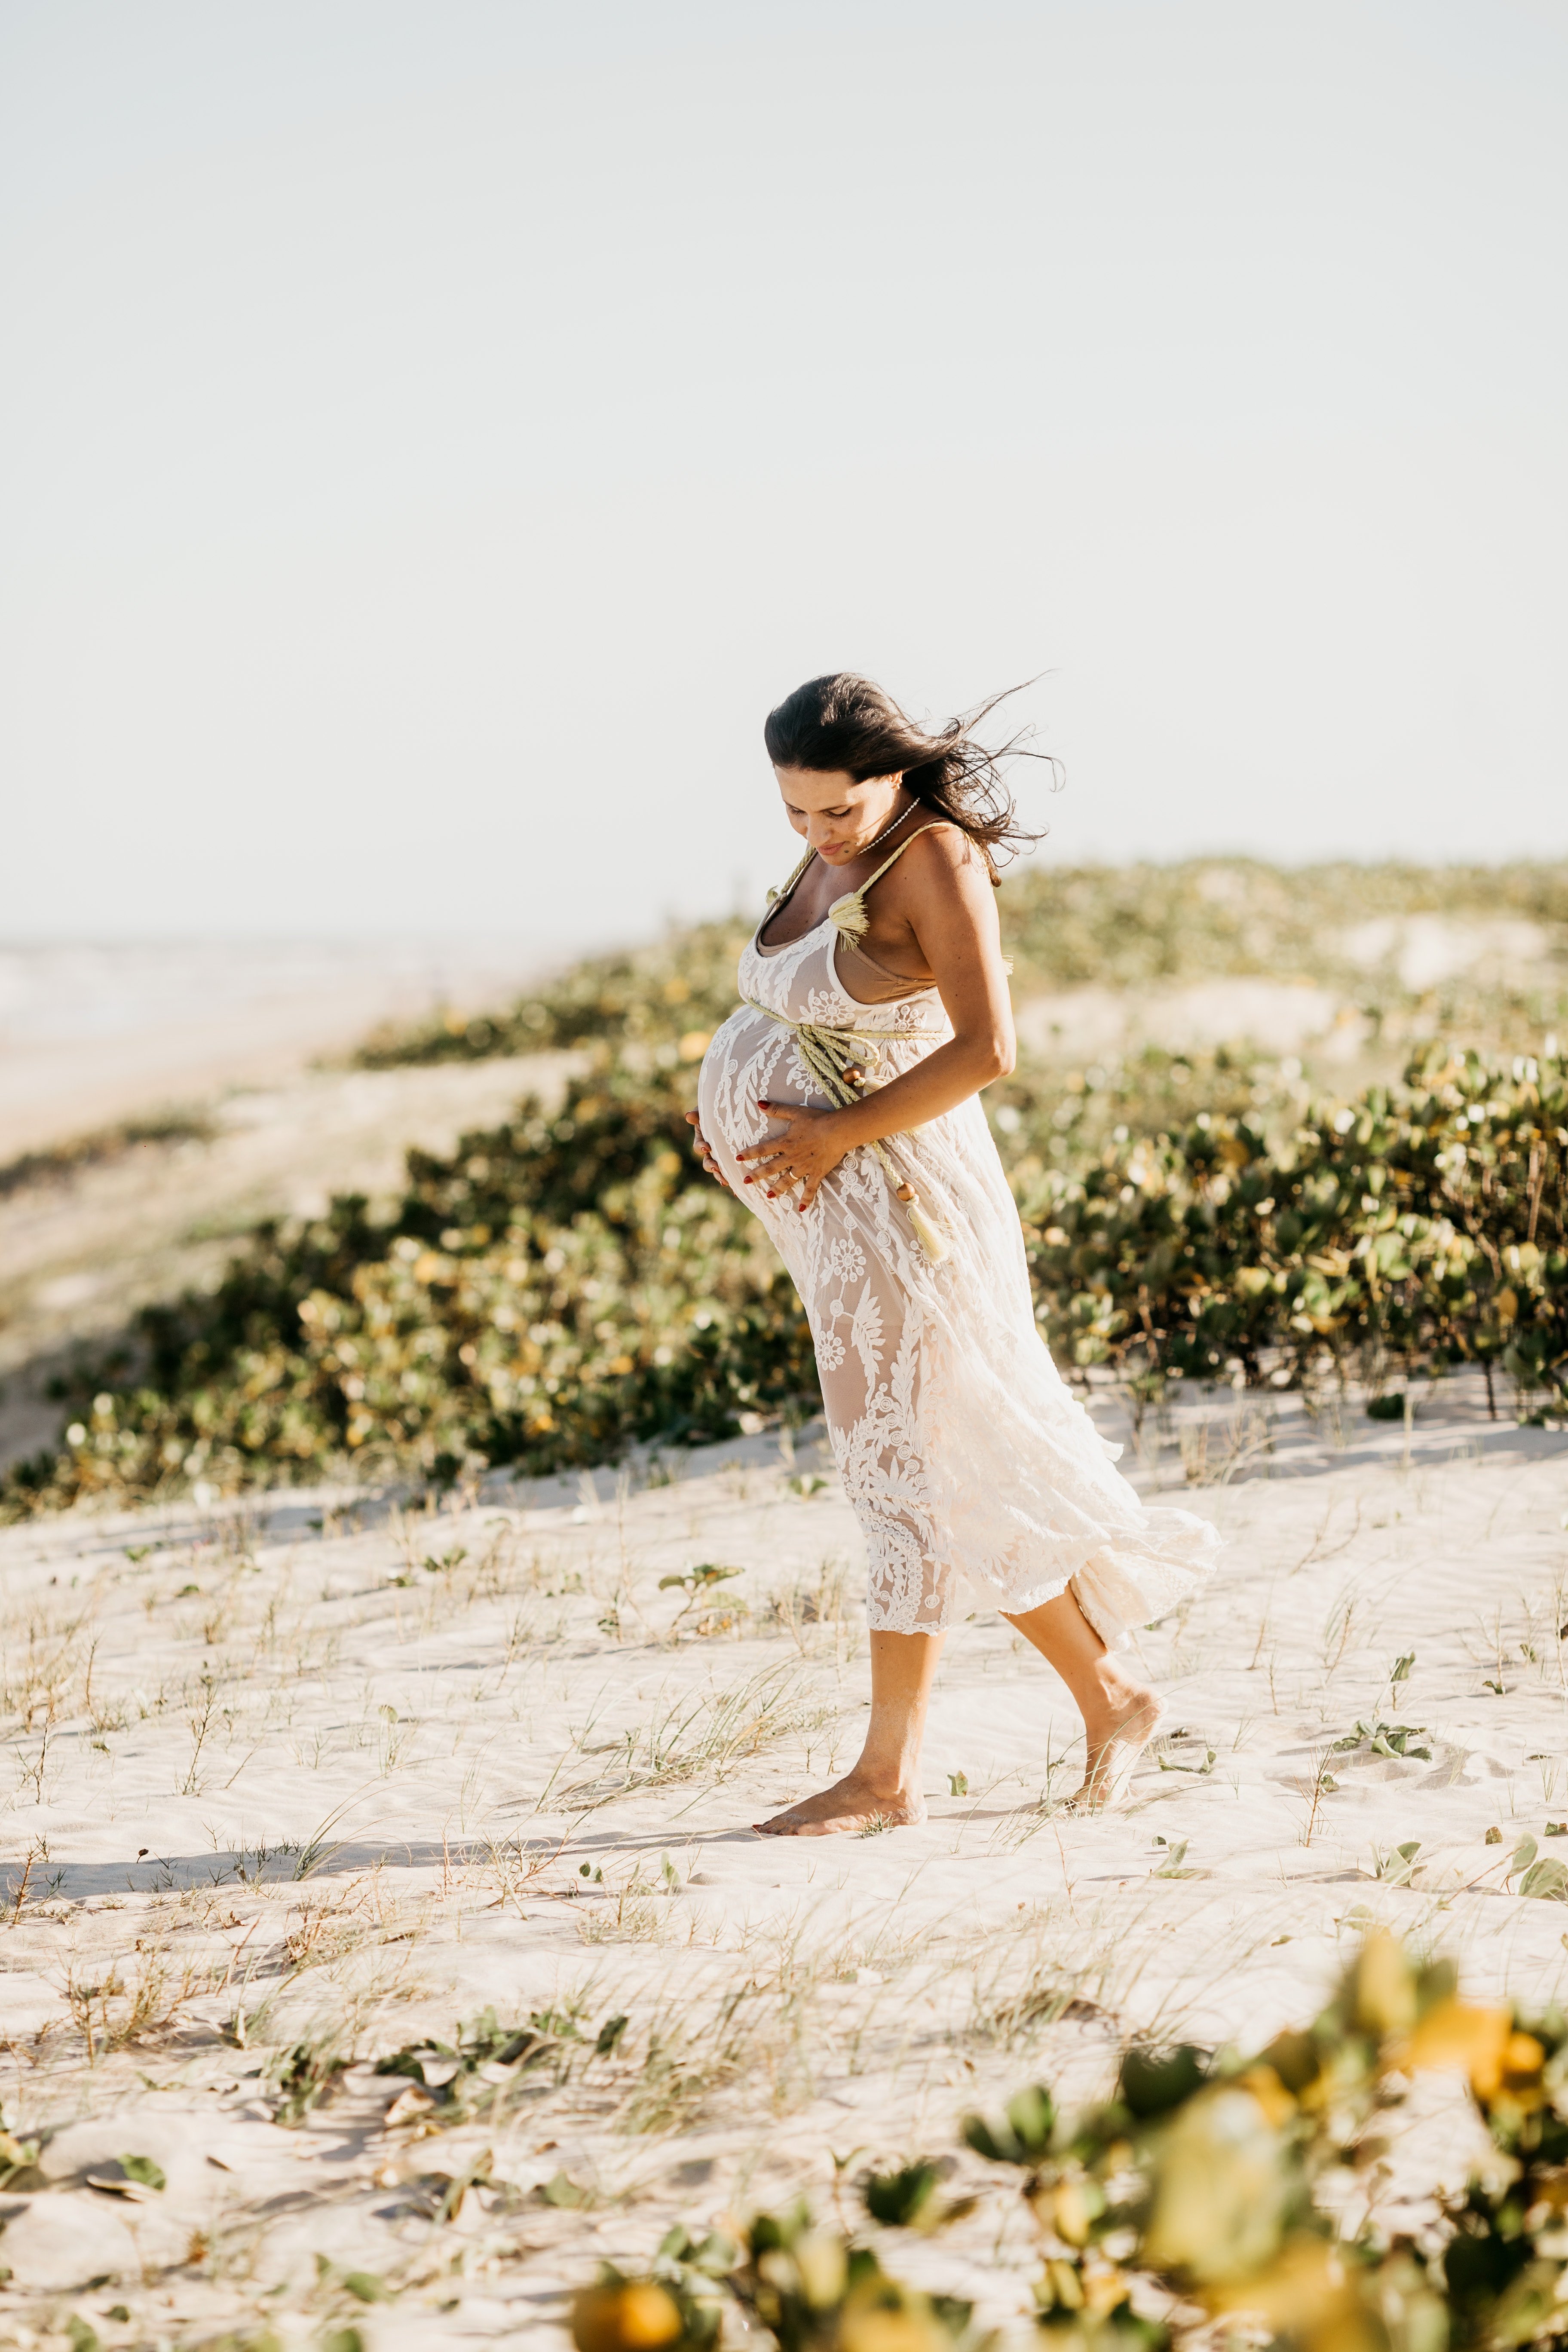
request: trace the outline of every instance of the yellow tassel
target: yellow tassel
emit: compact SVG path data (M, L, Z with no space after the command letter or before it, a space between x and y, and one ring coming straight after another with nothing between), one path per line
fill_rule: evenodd
M841 934L852 940L858 940L867 931L868 919L862 898L858 894L848 894L833 904L828 910L828 919Z
M911 1225L928 1259L934 1264L944 1263L952 1255L948 1239L925 1213L917 1202L908 1205L907 1213Z

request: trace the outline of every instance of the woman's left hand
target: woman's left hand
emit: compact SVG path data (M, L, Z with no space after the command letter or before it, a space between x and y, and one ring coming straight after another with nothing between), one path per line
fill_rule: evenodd
M823 1180L843 1160L851 1146L840 1139L836 1112L813 1108L776 1105L762 1099L757 1106L780 1126L783 1131L735 1153L736 1160L749 1165L743 1183L762 1182L771 1199L785 1192L793 1182L802 1187L796 1205L802 1211L810 1206Z

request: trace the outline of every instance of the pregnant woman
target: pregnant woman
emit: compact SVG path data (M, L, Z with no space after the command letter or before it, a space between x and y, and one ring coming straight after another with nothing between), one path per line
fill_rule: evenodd
M841 673L804 684L770 715L763 735L788 818L806 852L740 960L741 1006L714 1035L700 1069L696 1144L706 1169L754 1209L785 1263L808 1314L834 1454L868 1551L872 1706L863 1753L847 1778L758 1827L773 1835L816 1835L922 1820L919 1761L927 1706L945 1632L983 1601L996 1608L1059 1673L1083 1717L1087 1763L1074 1805L1096 1811L1120 1799L1163 1709L1120 1657L1131 1629L1171 1611L1208 1572L1218 1538L1193 1513L1144 1508L1053 1363L1036 1326L1019 1222L978 1097L1014 1065L1015 1037L994 898L995 852L1026 840L993 756L963 723L924 733L868 680Z

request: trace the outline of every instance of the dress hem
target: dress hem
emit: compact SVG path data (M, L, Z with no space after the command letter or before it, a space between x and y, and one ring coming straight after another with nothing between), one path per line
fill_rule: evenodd
M888 1622L890 1612L868 1607L868 1631L942 1634L978 1612L977 1603L1007 1616L1024 1615L1070 1591L1086 1620L1109 1652L1129 1647L1135 1629L1157 1622L1194 1595L1211 1573L1223 1543L1215 1528L1194 1514L1182 1514L1191 1523L1192 1558L1142 1559L1140 1568L1157 1567L1170 1590L1148 1595L1146 1614L1118 1610L1097 1587L1106 1574L1136 1589L1136 1578L1123 1570L1118 1577L1116 1547L1100 1545L1069 1569L1035 1579L1018 1593L1000 1592L995 1582L971 1570L957 1570L962 1591L949 1593L930 1623L920 1622L922 1612L916 1609L911 1624Z

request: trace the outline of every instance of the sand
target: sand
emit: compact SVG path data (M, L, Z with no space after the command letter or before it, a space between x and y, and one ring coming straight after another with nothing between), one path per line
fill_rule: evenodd
M1317 1062L1339 1072L1360 1056L1373 1026L1364 1013L1324 987L1259 978L1219 978L1169 990L1126 991L1091 985L1034 997L1018 1006L1016 1018L1022 1047L1047 1059L1089 1058L1100 1054L1124 1054L1151 1044L1173 1054L1228 1044L1270 1055L1298 1055L1315 1046Z
M561 2338L564 2298L603 2259L646 2260L672 2220L702 2225L803 2189L826 2210L843 2165L952 2152L961 2112L1043 2078L1069 2100L1104 2087L1123 2036L1141 2030L1248 2040L1312 2013L1369 1919L1452 1951L1472 1989L1542 2000L1568 1979L1568 1905L1518 1895L1517 1843L1568 1817L1564 1652L1568 1450L1560 1435L1489 1420L1479 1387L1459 1380L1424 1394L1410 1429L1352 1411L1309 1419L1299 1399L1190 1394L1127 1455L1139 1484L1208 1512L1228 1541L1213 1584L1140 1644L1173 1712L1125 1812L1081 1822L1053 1808L1077 1778L1071 1704L1002 1621L982 1612L952 1637L931 1719L924 1827L839 1841L763 1842L749 1825L852 1759L867 1696L858 1538L820 1444L761 1436L588 1478L488 1486L431 1512L302 1493L63 1518L0 1535L6 1705L14 1740L0 1921L0 2084L10 2130L47 2136L37 2170L0 2195L0 2337L22 2345L77 2313L110 2345L189 2342L267 2322L290 2345L349 2317L373 2348ZM469 2078L496 2110L453 2126L373 2062L489 2007L506 2026L551 2011L571 2062ZM991 2200L977 2220L907 2259L1015 2327L1028 2305L1029 2234ZM1421 2161L1462 2170L1466 2131L1454 2102L1422 2110ZM1421 1726L1425 1758L1337 1748L1360 1721ZM740 1570L694 1605L670 1579L703 1563ZM123 2158L160 2167L163 2189L125 2180ZM628 2021L605 2055L591 2044L615 2017Z
M259 1087L286 1082L312 1056L347 1052L376 1024L421 1024L438 1007L504 1003L540 971L544 957L537 940L246 940L220 938L183 941L0 944L0 1164L165 1105L195 1104L234 1086Z

